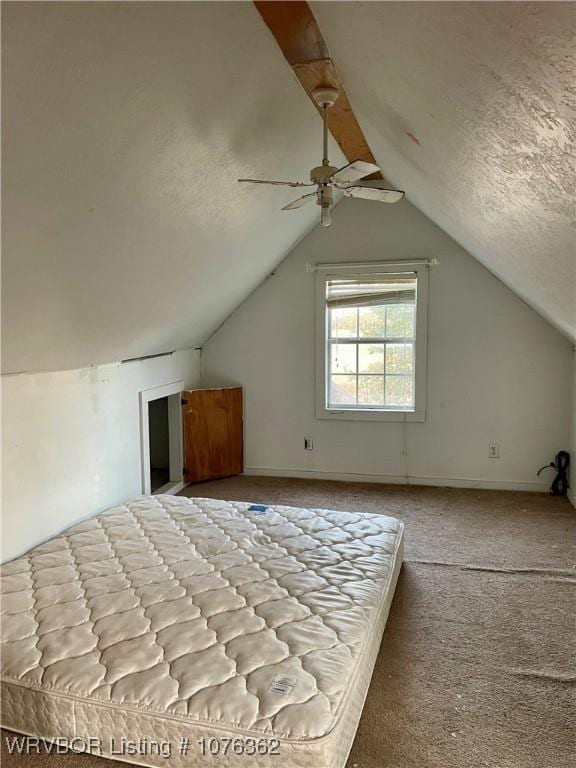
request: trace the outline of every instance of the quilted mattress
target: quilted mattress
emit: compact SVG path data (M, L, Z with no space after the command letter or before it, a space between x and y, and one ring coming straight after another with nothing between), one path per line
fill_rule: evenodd
M166 496L141 497L91 518L2 567L2 725L9 729L98 754L143 765L182 768L210 765L239 768L344 768L368 688L402 560L403 524L388 516Z

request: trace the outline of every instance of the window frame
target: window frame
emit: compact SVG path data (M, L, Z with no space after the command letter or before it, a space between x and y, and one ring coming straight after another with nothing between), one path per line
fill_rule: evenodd
M407 262L403 263L396 262L368 264L319 265L316 270L316 418L323 419L403 422L401 421L424 422L426 418L427 346L428 306L428 263L420 261L416 263ZM342 408L328 407L328 312L326 308L326 283L332 279L344 277L360 280L369 275L397 273L415 273L417 280L416 303L416 323L414 343L414 409L345 406Z

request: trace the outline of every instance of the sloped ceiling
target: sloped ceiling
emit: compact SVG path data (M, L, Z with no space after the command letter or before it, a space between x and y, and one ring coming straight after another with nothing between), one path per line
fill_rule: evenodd
M135 2L113 3L4 2L3 10L3 371L10 372L74 368L201 344L314 224L318 215L314 205L287 214L278 210L297 195L297 190L237 185L237 177L303 178L320 156L320 120L252 3ZM387 178L407 191L409 199L564 333L575 334L573 142L574 72L572 53L573 9L569 3L321 3L312 7L360 123ZM331 158L344 162L332 145Z
M319 215L315 206L280 214L279 209L299 194L297 189L238 185L238 177L303 178L321 157L321 126L317 113L293 75L252 3L2 3L3 29L3 372L58 370L152 354L201 344L311 227ZM332 156L343 164L342 155L332 146Z
M567 336L576 337L576 277L575 200L576 110L575 9L573 3L473 2L316 2L311 5L361 126L386 177L406 190L410 200L481 262Z

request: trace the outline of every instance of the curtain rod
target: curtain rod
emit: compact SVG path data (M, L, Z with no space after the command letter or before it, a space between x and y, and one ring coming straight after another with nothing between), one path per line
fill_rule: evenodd
M439 261L436 257L431 259L416 259L397 261L369 262L343 263L320 263L316 264L306 263L306 272L315 272L321 270L364 268L374 268L393 266L416 266L420 265L435 266L439 264Z

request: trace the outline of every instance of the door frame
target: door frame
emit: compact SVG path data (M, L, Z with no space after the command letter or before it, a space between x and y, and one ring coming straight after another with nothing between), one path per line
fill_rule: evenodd
M184 380L180 380L144 390L139 392L140 422L141 464L141 474L142 494L151 495L150 468L149 422L149 412L148 405L152 400L168 397L169 458L170 481L158 489L153 494L166 493L174 494L185 487L183 472L184 461L181 404L182 391L184 390Z

